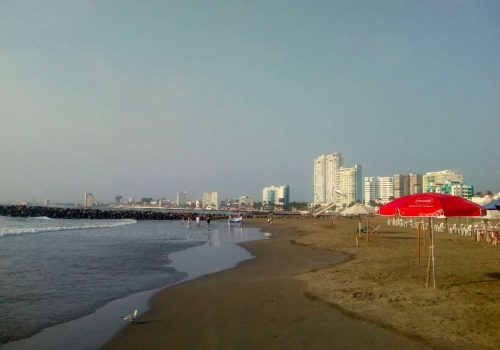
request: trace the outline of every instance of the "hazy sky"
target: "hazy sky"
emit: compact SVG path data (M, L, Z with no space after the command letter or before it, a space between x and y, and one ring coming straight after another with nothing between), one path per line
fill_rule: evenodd
M340 151L347 165L362 164L365 176L384 176L401 173L456 169L463 172L465 181L479 190L500 191L500 1L154 1L40 1L0 0L0 202L22 200L83 201L84 192L94 192L98 201L110 201L114 195L174 198L177 190L186 190L190 199L200 198L203 191L220 191L223 198L247 195L260 199L262 186L289 183L292 200L312 200L312 168L314 156Z

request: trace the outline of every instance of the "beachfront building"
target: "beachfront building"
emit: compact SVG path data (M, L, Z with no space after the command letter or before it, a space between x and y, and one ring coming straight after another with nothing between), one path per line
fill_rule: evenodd
M95 202L95 198L93 194L91 193L86 193L84 199L84 206L89 207L94 206Z
M394 198L399 198L404 196L418 193L422 193L422 174L411 173L409 174L396 174L393 176Z
M369 205L374 203L385 204L392 200L394 197L394 177L388 176L390 177L365 177L364 184L364 200L365 204Z
M340 168L343 164L343 158L339 152L335 152L331 154L321 155L314 159L313 172L314 170L314 191L313 202L316 204L322 204L334 202L336 201L337 191L336 193L337 174Z
M177 191L177 196L176 203L177 207L185 207L187 203L187 193L185 192L179 191L178 193Z
M352 167L340 167L340 168L336 175L336 186L334 190L336 194L335 198L335 202L337 205L346 206L356 202L362 202L364 194L363 191L363 187L362 166L357 164Z
M448 182L437 188L435 190L436 193L441 193L448 194L456 196L458 196L471 200L473 196L474 191L474 187L469 185L464 184L452 183Z
M115 195L115 204L119 205L121 203L122 197L121 195L117 195L116 197Z
M238 200L238 206L241 208L252 208L254 203L253 199L247 196L240 196Z
M273 185L263 188L262 195L262 201L265 206L281 206L288 205L290 201L289 185L275 186Z
M474 186L463 184L454 184L456 185L451 185L448 193L455 196L459 196L471 200L474 194Z
M413 194L422 193L423 191L423 175L421 174L411 173L408 175L409 179L409 193L407 194Z
M219 192L207 192L203 194L203 207L205 208L210 207L213 209L218 209L220 204L219 199Z
M399 198L410 194L410 182L409 175L401 174L396 174L394 175L393 176L393 197L395 198ZM366 202L366 198L365 196L365 200Z
M440 190L443 185L449 184L450 185L463 184L463 176L460 172L453 170L441 170L443 171L430 172L426 173L422 178L423 184L423 192L436 192Z

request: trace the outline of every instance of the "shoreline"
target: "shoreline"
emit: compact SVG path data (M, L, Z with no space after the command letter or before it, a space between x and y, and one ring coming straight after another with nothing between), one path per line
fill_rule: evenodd
M120 318L133 306L139 310L139 317L150 309L150 301L153 296L160 291L181 283L196 279L203 276L234 267L240 262L255 258L237 243L225 243L214 246L207 243L203 245L191 247L171 254L171 261L168 266L180 272L187 272L187 277L179 281L153 289L139 292L109 301L91 313L75 319L44 328L28 337L1 344L0 348L8 350L31 349L53 349L66 348L79 349L100 348L123 330L128 324ZM200 266L192 262L196 259L206 262ZM258 235L251 231L250 235ZM266 239L263 235L260 239Z
M110 349L131 349L135 348L168 349L192 348L196 349L245 348L297 348L320 349L330 345L342 348L385 348L389 346L397 346L412 349L426 349L428 345L400 333L377 324L314 297L310 292L308 285L296 276L340 265L350 260L348 254L328 249L305 247L298 242L304 234L300 230L280 225L280 220L276 220L274 226L267 226L263 220L248 220L250 226L274 233L270 240L246 242L239 244L257 258L241 262L234 268L188 281L160 291L152 297L150 311L141 316L139 326L128 326L103 348Z

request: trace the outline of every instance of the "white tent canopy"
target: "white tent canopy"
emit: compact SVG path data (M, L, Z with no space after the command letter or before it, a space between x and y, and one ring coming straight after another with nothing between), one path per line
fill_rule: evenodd
M375 210L372 207L366 206L360 203L357 203L352 206L345 209L341 212L341 215L346 216L371 215L375 214Z

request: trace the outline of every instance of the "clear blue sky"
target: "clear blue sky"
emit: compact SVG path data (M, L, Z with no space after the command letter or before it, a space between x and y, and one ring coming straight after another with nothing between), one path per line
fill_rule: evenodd
M83 192L93 192L100 201L110 200L117 194L139 198L145 196L174 198L176 191L185 189L192 200L200 197L203 191L220 191L223 198L248 194L259 199L263 185L290 184L292 200L312 200L312 161L317 155L340 151L347 165L362 164L366 176L384 176L401 173L456 169L462 171L466 182L481 190L500 191L500 165L498 149L500 130L500 1L69 1L0 1L0 202L49 198L55 201L83 201Z

